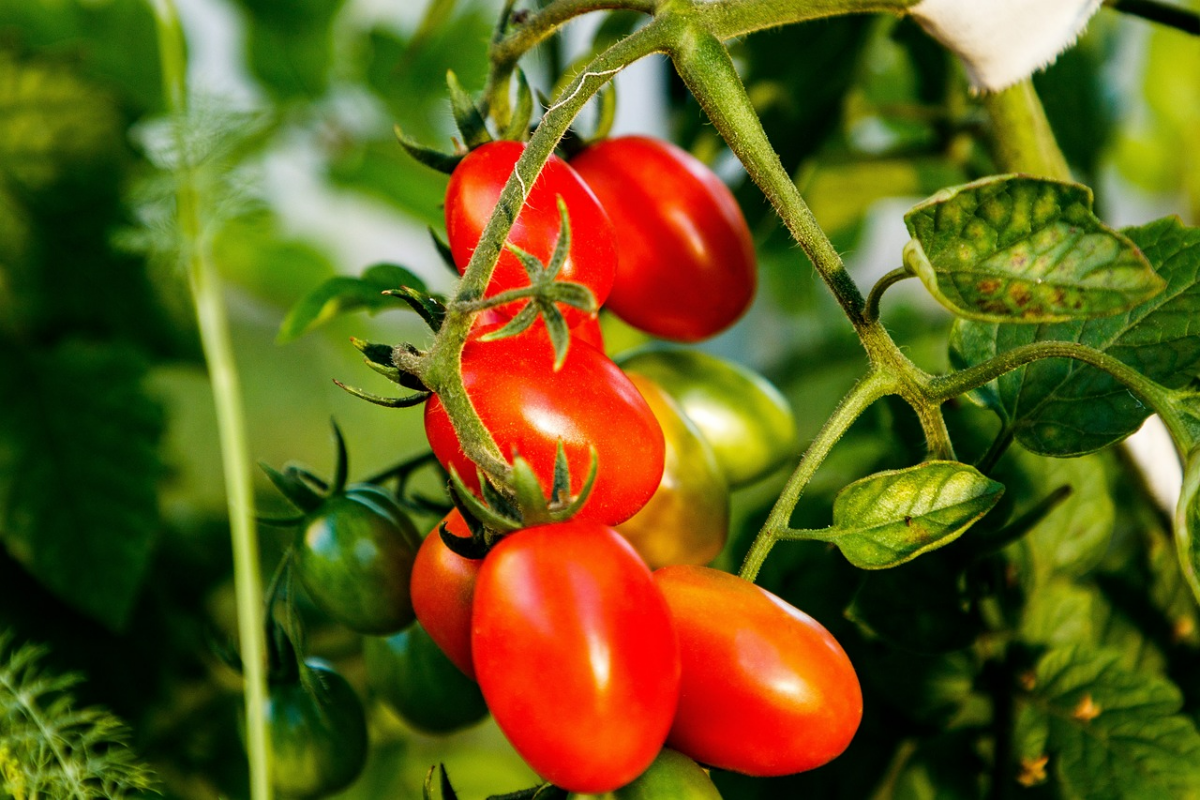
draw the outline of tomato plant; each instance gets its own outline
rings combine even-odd
[[[628,519],[651,498],[661,478],[664,455],[663,433],[644,399],[617,366],[602,353],[580,341],[573,342],[559,371],[553,370],[554,351],[544,327],[537,325],[518,335],[493,341],[471,340],[462,351],[462,379],[477,413],[506,457],[519,455],[531,465],[548,495],[551,489],[557,449],[561,443],[569,465],[572,494],[580,492],[589,473],[594,449],[598,471],[592,491],[580,513],[584,517],[613,525]],[[480,491],[475,466],[464,454],[443,406],[435,395],[425,408],[425,429],[435,456],[447,469],[454,468],[470,490]]]
[[[703,763],[755,776],[786,775],[819,767],[845,751],[857,729],[863,713],[862,694],[853,666],[836,640],[817,621],[754,584],[720,571],[687,565],[661,568],[653,576],[667,603],[679,637],[682,668],[679,705],[668,739],[670,746]]]
[[[651,568],[680,563],[707,564],[719,555],[728,536],[729,518],[729,493],[724,476],[714,454],[694,424],[684,416],[682,409],[660,388],[650,380],[632,373],[630,378],[646,400],[663,430],[665,442],[665,455],[663,477],[657,490],[648,503],[634,516],[616,528],[634,547]]]
[[[387,637],[366,637],[362,648],[369,685],[406,721],[421,731],[438,734],[449,733],[479,722],[487,715],[487,708],[477,685],[470,679],[447,657],[422,626],[418,621],[400,632]]]
[[[276,787],[286,796],[308,798],[324,796],[343,789],[356,779],[363,768],[367,753],[367,728],[362,706],[352,687],[330,666],[318,660],[309,660],[305,666],[312,680],[306,682],[294,677],[271,687],[265,713],[275,756],[273,778]]]
[[[342,493],[331,496],[310,516],[297,537],[295,560],[297,573],[315,603],[331,617],[352,629],[363,633],[382,634],[398,631],[414,619],[409,583],[417,548],[417,535],[411,523],[382,490],[367,486],[350,486]]]
[[[501,540],[484,561],[477,580],[472,627],[472,644],[477,677],[492,714],[510,742],[535,771],[558,786],[572,791],[605,792],[629,783],[648,767],[661,748],[674,714],[679,680],[679,657],[675,635],[664,603],[644,563],[618,533],[593,521],[576,521],[521,530]]]
[[[691,154],[666,141],[640,136],[623,136],[593,144],[571,160],[571,164],[596,195],[612,219],[617,237],[618,267],[607,307],[632,326],[663,338],[689,342],[707,338],[732,325],[750,306],[756,287],[756,257],[749,229],[735,198],[720,178]]]
[[[787,401],[774,386],[745,367],[702,352],[661,346],[650,347],[622,355],[620,362],[623,370],[649,378],[675,400],[711,447],[730,485],[735,487],[752,482],[767,473],[792,453],[796,435],[795,418]]]
[[[412,573],[411,588],[412,604],[418,619],[429,635],[463,673],[474,680],[475,674],[471,652],[471,618],[476,578],[483,561],[461,557],[446,547],[440,534],[442,525],[454,536],[467,537],[470,531],[458,510],[453,510],[426,537],[417,554]]]
[[[579,283],[591,290],[598,306],[608,298],[616,269],[616,248],[611,222],[591,191],[567,163],[553,157],[530,189],[525,205],[515,222],[507,242],[549,264],[560,230],[559,197],[565,203],[572,231],[570,254],[557,279]],[[460,272],[465,269],[504,186],[524,148],[517,142],[490,142],[471,152],[453,171],[445,198],[445,218],[450,248]],[[507,290],[528,286],[530,282],[524,267],[511,251],[502,252],[485,296],[490,297]],[[496,307],[498,313],[514,316],[522,305],[511,303]],[[566,318],[575,324],[585,316],[575,309],[566,309]]]

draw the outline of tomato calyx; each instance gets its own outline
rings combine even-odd
[[[512,495],[501,490],[479,469],[477,474],[483,498],[477,497],[465,484],[455,468],[451,467],[449,488],[452,499],[471,530],[471,537],[457,536],[449,531],[443,523],[438,532],[448,549],[465,558],[481,560],[504,535],[525,528],[568,521],[577,514],[589,497],[598,473],[598,458],[593,448],[589,472],[579,493],[572,497],[570,469],[565,452],[560,441],[556,454],[552,487],[547,498],[533,469],[524,458],[517,456],[512,463]]]

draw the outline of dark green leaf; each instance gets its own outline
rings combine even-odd
[[[1126,311],[1160,293],[1165,284],[1131,240],[1105,226],[1092,212],[1091,190],[1080,185],[1024,176],[1006,176],[988,178],[941,192],[910,210],[904,219],[913,238],[905,248],[905,264],[941,303],[957,315],[981,321],[1039,323],[1105,316]]]
[[[1018,752],[1029,759],[1044,741],[1044,755],[1049,756],[1049,768],[1058,778],[1067,797],[1095,800],[1129,800],[1153,797],[1194,798],[1200,785],[1200,737],[1192,720],[1178,713],[1183,702],[1179,690],[1166,679],[1121,668],[1119,652],[1069,647],[1050,650],[1040,660],[1030,678],[1032,685],[1020,711]]]
[[[68,341],[48,352],[29,357],[18,355],[15,349],[0,347],[0,508],[0,534],[10,554],[49,589],[72,606],[116,630],[125,625],[143,579],[159,525],[157,483],[162,473],[157,450],[164,423],[160,408],[141,391],[146,366],[136,352],[121,346]]]
[[[817,539],[835,544],[850,562],[862,569],[882,569],[896,566],[950,543],[998,502],[1004,490],[1002,485],[985,477],[971,466],[955,462],[928,462],[906,469],[877,473],[847,486],[836,496],[833,512],[835,525],[825,530],[794,532],[797,537]]]
[[[1200,376],[1200,342],[1195,333],[1195,320],[1200,318],[1200,229],[1185,226],[1175,217],[1124,231],[1142,251],[1168,284],[1164,292],[1123,314],[1108,318],[1040,325],[1005,325],[958,321],[952,334],[951,359],[958,366],[977,364],[996,354],[1038,341],[1052,340],[1078,342],[1109,354],[1167,388],[1181,387]],[[1134,432],[1151,412],[1109,374],[1069,359],[1043,359],[1007,374],[974,395],[1012,427],[1017,441],[1032,451],[1053,456],[1072,456],[1098,450]]]
[[[361,278],[340,276],[329,279],[310,292],[293,307],[281,324],[277,337],[279,343],[289,342],[338,315],[357,310],[366,310],[372,313],[389,308],[403,307],[401,303],[408,304],[407,298],[384,295],[385,291],[408,286],[419,292],[424,292],[425,283],[407,268],[389,264],[377,264],[365,270]]]
[[[464,89],[454,72],[450,69],[446,75],[452,109],[457,128],[463,137],[464,144],[471,149],[492,141],[484,116],[470,94]]]

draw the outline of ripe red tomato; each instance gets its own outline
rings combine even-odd
[[[695,341],[709,337],[733,324],[749,307],[756,287],[756,262],[752,239],[746,221],[732,193],[714,173],[687,152],[667,142],[639,136],[609,139],[587,148],[570,162],[607,210],[616,231],[618,256],[617,276],[606,306],[628,323],[655,336],[681,341]]]
[[[548,266],[560,233],[560,214],[556,200],[561,196],[568,210],[572,238],[569,256],[557,279],[580,283],[591,289],[599,306],[607,300],[613,283],[617,262],[616,241],[611,222],[598,200],[570,166],[557,157],[552,155],[530,190],[526,201],[506,241],[532,254]],[[497,203],[502,190],[525,146],[520,142],[502,141],[485,144],[471,152],[454,170],[447,189],[445,211],[448,241],[455,263],[462,274]],[[530,281],[524,267],[508,249],[503,250],[485,295],[489,297],[507,290],[529,286]],[[575,324],[587,315],[575,308],[560,306],[569,324]],[[513,316],[524,306],[523,300],[496,309],[507,318]]]
[[[417,618],[431,638],[460,670],[470,678],[475,679],[470,640],[471,613],[476,577],[483,561],[464,558],[448,549],[438,532],[443,523],[454,536],[467,537],[471,532],[457,509],[452,511],[428,534],[417,553],[413,566],[410,587],[413,608]]]
[[[547,494],[552,486],[557,444],[562,441],[570,470],[572,494],[580,492],[589,472],[592,446],[598,455],[598,470],[592,493],[579,515],[607,524],[619,524],[633,515],[652,497],[663,474],[664,441],[661,429],[648,405],[628,378],[605,355],[580,340],[573,340],[561,369],[553,370],[554,352],[544,325],[535,325],[519,335],[490,342],[469,339],[462,352],[462,374],[468,396],[506,458],[518,454],[529,463]],[[436,395],[425,406],[425,430],[433,451],[442,466],[454,468],[472,491],[480,491],[475,466],[462,451],[445,410]]]
[[[667,566],[653,575],[667,602],[679,636],[682,671],[679,706],[667,744],[701,763],[758,777],[786,775],[819,767],[843,752],[852,739],[862,716],[862,695],[857,676],[842,648],[822,625],[774,595],[738,577],[709,568],[693,566]]]
[[[667,608],[647,568],[628,543],[609,527],[577,518],[567,523],[524,529],[505,538],[488,554],[477,580],[471,641],[479,684],[496,721],[516,750],[543,778],[569,791],[601,793],[621,787],[644,773],[661,748],[674,715],[679,684],[679,653]]]

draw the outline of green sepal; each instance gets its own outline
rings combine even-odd
[[[520,521],[508,516],[493,508],[480,499],[465,485],[455,469],[451,466],[449,473],[452,495],[457,505],[491,529],[503,533],[519,529],[521,525]],[[480,476],[481,490],[486,484],[486,478]]]
[[[429,227],[428,231],[433,242],[435,248],[443,263],[455,278],[461,277],[454,260],[453,254],[449,245],[438,233],[433,227]]]
[[[456,535],[450,532],[445,524],[440,524],[438,534],[448,549],[461,557],[473,560],[479,560],[485,557],[490,549],[489,545],[482,537],[470,536],[465,537]]]
[[[539,299],[537,304],[546,327],[547,332],[555,352],[555,360],[553,366],[555,373],[561,368],[569,351],[570,339],[570,333],[566,322],[560,311],[551,303]]]
[[[570,500],[570,473],[563,443],[561,439],[557,442],[555,464],[550,501],[554,505],[568,504]]]
[[[423,800],[459,800],[449,780],[444,764],[439,764],[431,767],[427,773],[423,787]]]
[[[598,454],[594,447],[590,449],[589,473],[579,493],[565,508],[552,512],[554,521],[559,522],[565,521],[576,515],[590,496],[598,473]],[[556,459],[556,480],[558,470],[557,457]],[[569,485],[569,477],[566,485]]]
[[[546,270],[543,266],[542,262],[535,256],[513,244],[510,243],[506,245],[508,250],[516,257],[523,267],[529,279],[531,284],[535,284],[541,280],[543,274]]]
[[[502,139],[513,141],[523,141],[528,137],[530,122],[533,111],[533,94],[524,71],[518,66],[515,71],[517,82],[517,103],[511,119],[503,134]]]
[[[596,312],[598,308],[595,297],[590,288],[580,283],[561,281],[556,281],[546,292],[546,296],[550,301],[570,306],[590,314]]]
[[[364,354],[364,360],[368,367],[397,384],[415,391],[428,391],[427,387],[415,376],[400,370],[394,365],[393,355],[395,351],[394,346],[376,343],[352,337],[351,342],[354,347]]]
[[[446,313],[446,307],[443,301],[437,296],[409,286],[402,286],[397,289],[385,290],[383,294],[399,298],[408,304],[426,323],[435,333],[439,331],[445,319]]]
[[[518,506],[493,483],[478,467],[476,473],[484,502],[495,512],[511,520],[516,524],[523,522]]]
[[[545,524],[551,521],[549,504],[543,492],[543,488],[528,462],[518,455],[513,459],[512,482],[523,526],[529,526]]]
[[[448,175],[452,173],[465,156],[465,154],[457,154],[445,153],[439,150],[422,145],[406,135],[398,124],[394,126],[394,132],[400,144],[406,152],[418,162],[435,170]]]
[[[335,384],[350,394],[354,396],[380,406],[390,408],[406,408],[418,405],[426,401],[433,393],[426,391],[419,391],[409,396],[392,398],[374,394],[358,388],[349,386],[335,379]]]
[[[519,312],[501,327],[480,337],[480,341],[489,342],[518,335],[531,327],[538,317],[538,308],[535,303],[529,302]]]
[[[487,129],[485,116],[469,93],[464,89],[453,71],[449,70],[446,77],[451,102],[452,112],[458,129],[467,147],[473,149],[494,140]]]
[[[323,496],[302,480],[292,469],[282,473],[263,461],[258,464],[271,482],[289,502],[306,513],[311,513],[321,506],[324,501]]]
[[[345,489],[348,477],[348,452],[345,440],[339,425],[331,417],[331,423],[335,447],[335,470],[330,489],[330,494],[339,494]]]

